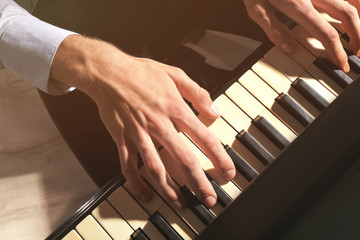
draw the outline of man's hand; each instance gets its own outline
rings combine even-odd
[[[235,169],[231,160],[216,137],[198,120],[182,97],[191,102],[198,112],[210,118],[216,118],[220,115],[212,106],[212,101],[208,93],[194,82],[181,70],[149,59],[137,58],[125,54],[113,46],[104,42],[74,35],[66,38],[60,46],[55,56],[51,70],[51,79],[73,86],[83,91],[91,97],[97,104],[101,118],[117,145],[122,171],[132,192],[145,201],[151,199],[151,191],[139,174],[137,167],[137,151],[141,156],[145,166],[153,179],[159,184],[163,197],[175,207],[183,207],[183,202],[181,194],[173,181],[168,174],[157,152],[157,146],[162,145],[177,162],[179,167],[195,191],[197,196],[206,206],[211,207],[216,203],[216,195],[194,155],[183,143],[178,132],[184,132],[190,136],[211,160],[220,175],[229,180],[235,176]]]
[[[275,9],[280,11],[305,28],[311,34],[320,41],[321,41],[333,61],[339,68],[345,72],[349,72],[349,65],[347,61],[347,56],[343,48],[336,30],[327,22],[321,17],[317,9],[320,9],[336,19],[341,21],[347,33],[350,37],[350,51],[358,57],[360,54],[360,22],[359,18],[360,0],[350,0],[346,1],[342,0],[244,0],[248,12],[250,17],[261,26],[272,42],[286,52],[291,53],[294,49],[294,39],[290,31],[276,17],[274,13]]]

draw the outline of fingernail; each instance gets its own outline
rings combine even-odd
[[[224,177],[225,179],[230,181],[231,180],[235,177],[236,173],[234,169],[230,169],[232,170],[228,170],[224,175]]]
[[[207,196],[206,198],[205,196],[203,203],[204,201],[205,206],[209,208],[213,207],[216,203],[216,199],[212,196]]]
[[[179,200],[175,200],[173,203],[174,206],[180,210],[182,210],[184,206],[183,205]]]
[[[214,105],[213,104],[210,108],[211,112],[214,116],[220,116],[221,115],[219,111],[218,111]]]
[[[150,202],[151,198],[147,195],[145,194],[143,194],[139,196],[140,200],[144,202]]]
[[[348,62],[347,61],[344,67],[344,72],[347,73],[350,71],[350,67]]]
[[[295,51],[295,47],[293,43],[289,41],[287,41],[280,45],[280,47],[284,52],[289,53],[293,53]]]

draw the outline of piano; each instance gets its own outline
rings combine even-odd
[[[233,181],[225,182],[217,175],[210,161],[186,134],[180,133],[185,143],[196,155],[218,195],[218,202],[215,207],[208,209],[196,200],[191,188],[173,166],[171,158],[164,149],[158,150],[170,175],[179,186],[188,204],[184,210],[172,209],[157,193],[156,187],[143,168],[139,171],[154,191],[154,199],[148,204],[135,197],[127,190],[125,180],[121,175],[116,176],[104,186],[72,216],[46,239],[85,240],[98,239],[271,239],[280,237],[279,232],[290,226],[306,207],[315,199],[360,156],[360,113],[356,105],[360,100],[360,60],[349,52],[351,72],[345,75],[329,61],[321,44],[310,36],[301,26],[288,23],[298,41],[295,53],[288,55],[272,45],[247,17],[241,3],[229,3],[223,13],[234,12],[232,7],[242,8],[241,22],[244,27],[237,30],[247,32],[243,35],[227,28],[229,21],[234,21],[231,14],[220,23],[209,20],[205,23],[199,21],[196,26],[185,24],[162,44],[153,44],[154,39],[150,37],[141,50],[143,54],[153,53],[154,58],[183,68],[190,76],[210,92],[215,104],[221,113],[221,118],[214,121],[199,115],[199,119],[217,136],[236,165],[237,175]],[[339,23],[324,14],[325,18],[337,29],[345,47],[349,39]],[[50,7],[40,0],[38,10],[34,11],[40,18],[54,20],[43,12]],[[217,12],[216,5],[211,5],[210,10]],[[157,36],[163,36],[161,32],[156,32]]]

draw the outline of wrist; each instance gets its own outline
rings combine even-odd
[[[54,57],[50,71],[50,79],[79,89],[91,96],[98,94],[97,91],[102,88],[99,86],[110,83],[105,81],[112,78],[114,73],[120,73],[121,69],[120,65],[116,64],[118,68],[117,71],[110,71],[114,63],[120,63],[125,61],[129,56],[123,53],[115,47],[103,41],[77,35],[70,35],[63,40]]]

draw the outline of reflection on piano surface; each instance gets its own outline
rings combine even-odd
[[[187,135],[180,133],[184,142],[196,155],[218,195],[218,203],[209,210],[197,200],[192,189],[165,149],[160,150],[160,155],[170,175],[176,181],[189,206],[183,210],[172,209],[158,194],[158,190],[144,168],[139,171],[154,191],[154,199],[149,203],[144,203],[129,192],[121,177],[115,179],[106,186],[68,221],[47,239],[79,239],[216,239],[253,239],[266,236],[275,228],[311,194],[317,191],[326,184],[336,171],[346,165],[343,155],[347,154],[347,161],[351,161],[352,156],[358,154],[355,150],[359,140],[360,117],[358,111],[353,112],[343,105],[359,99],[360,84],[358,79],[360,72],[360,59],[350,54],[351,71],[346,75],[331,64],[321,44],[310,36],[302,27],[297,26],[292,30],[298,42],[296,50],[292,55],[285,54],[276,47],[268,47],[261,49],[262,55],[256,58],[249,53],[236,64],[222,61],[220,57],[216,58],[204,45],[211,45],[205,36],[211,35],[232,41],[236,45],[234,36],[206,30],[200,32],[198,38],[188,37],[183,46],[193,50],[204,57],[209,64],[222,70],[234,70],[234,66],[251,57],[250,67],[231,77],[236,80],[226,84],[213,95],[215,104],[222,114],[220,119],[211,120],[199,115],[199,119],[218,137],[233,160],[238,172],[234,180],[226,182],[217,174],[211,162],[191,140]],[[347,44],[345,32],[336,21],[324,16],[337,28],[346,48]],[[346,126],[339,126],[340,121],[346,121]],[[252,52],[260,46],[254,44]],[[326,144],[320,141],[328,139]]]

